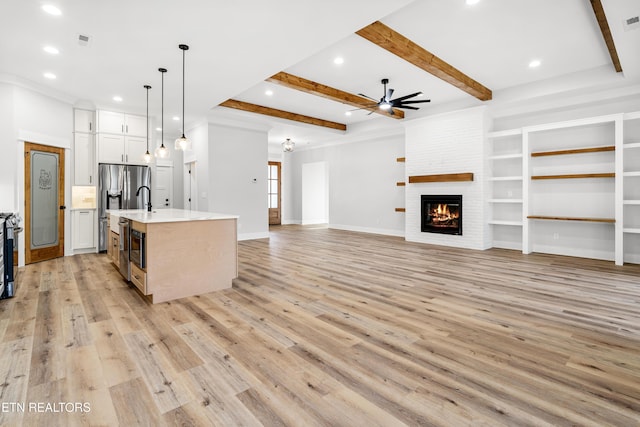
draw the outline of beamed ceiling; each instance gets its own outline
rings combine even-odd
[[[462,0],[331,0],[311,3],[294,0],[250,0],[242,3],[193,0],[183,5],[169,0],[90,2],[82,0],[57,0],[63,15],[53,18],[40,10],[41,2],[9,2],[0,16],[0,80],[32,88],[74,104],[137,113],[145,113],[144,84],[150,84],[150,114],[159,121],[160,103],[160,66],[169,69],[165,76],[165,131],[168,136],[179,134],[183,118],[187,129],[204,119],[252,122],[269,129],[269,142],[278,143],[290,138],[299,143],[321,143],[356,128],[393,126],[427,115],[480,105],[506,105],[510,102],[594,93],[640,85],[640,31],[624,28],[624,21],[640,14],[638,0],[481,0],[473,6]],[[394,110],[394,114],[370,106],[383,96],[382,78],[387,78],[396,98],[421,91],[431,103],[417,104],[419,110]],[[186,54],[185,118],[181,117],[182,73],[180,43],[191,45]],[[52,56],[41,50],[46,45],[55,45],[61,53]],[[82,47],[78,42],[78,35],[89,35],[89,43]],[[44,72],[54,72],[58,78],[52,81],[42,78]],[[538,59],[542,65],[529,69],[530,61]],[[115,94],[124,98],[120,104],[113,101]],[[344,63],[333,63],[338,56]]]

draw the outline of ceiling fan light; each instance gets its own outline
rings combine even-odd
[[[379,108],[383,110],[387,110],[391,109],[391,105],[389,103],[385,102],[384,102],[380,104]]]

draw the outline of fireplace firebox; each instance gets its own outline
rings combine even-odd
[[[425,232],[458,235],[462,235],[462,195],[421,195],[421,231]]]

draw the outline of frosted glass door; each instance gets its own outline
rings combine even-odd
[[[60,213],[58,202],[59,198],[58,191],[58,169],[60,160],[58,154],[38,151],[31,151],[31,234],[30,249],[37,249],[59,245],[58,224],[58,217]]]

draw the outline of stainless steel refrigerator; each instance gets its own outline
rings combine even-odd
[[[146,209],[150,201],[151,196],[150,191],[143,190],[136,196],[137,191],[142,185],[151,188],[151,174],[149,166],[132,166],[112,164],[99,164],[99,193],[98,202],[99,224],[99,251],[102,252],[106,251],[109,231],[107,227],[106,209]]]

